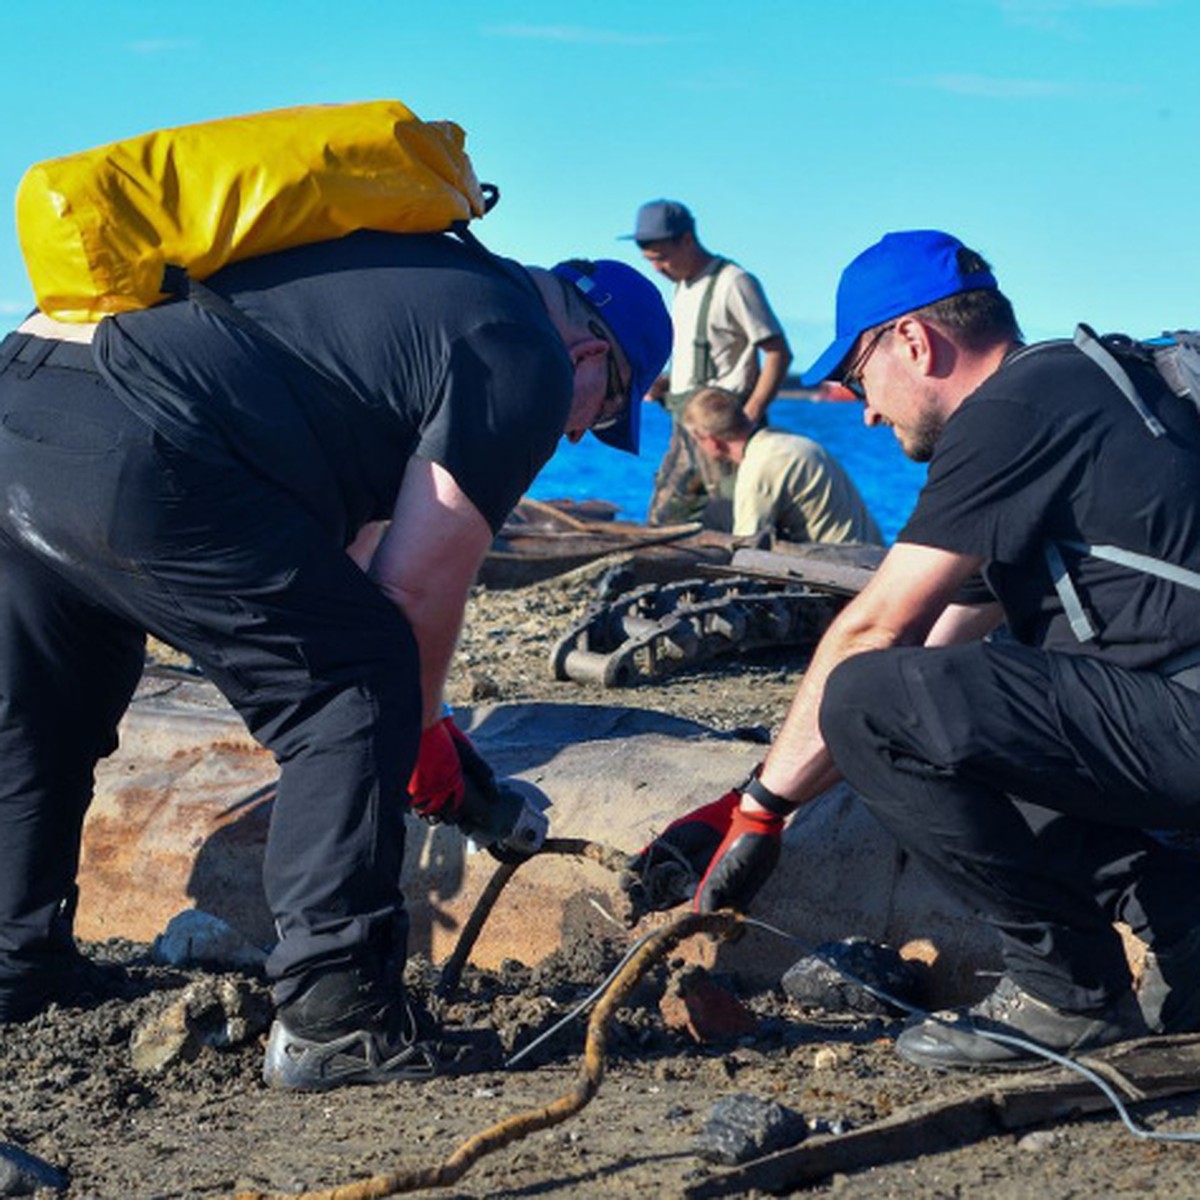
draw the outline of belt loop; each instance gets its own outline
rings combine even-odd
[[[31,335],[13,331],[0,344],[0,376],[4,373],[28,343],[31,339]]]
[[[53,339],[38,339],[37,347],[29,358],[23,361],[16,377],[23,380],[29,379],[45,361],[57,344]]]

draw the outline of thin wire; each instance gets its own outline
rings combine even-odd
[[[602,994],[640,947],[658,931],[652,930],[633,942],[621,959],[600,984],[573,1009],[552,1026],[537,1037],[520,1051],[505,1061],[503,1069],[509,1069],[540,1045],[588,1009]]]
[[[1200,1132],[1166,1132],[1148,1128],[1134,1120],[1125,1103],[1108,1081],[1084,1064],[1021,1037],[976,1028],[977,1034],[993,1041],[1018,1048],[1072,1071],[1098,1088],[1110,1102],[1127,1131],[1135,1137],[1144,1140],[1180,1143],[1200,1143]],[[744,917],[744,924],[760,928],[795,944],[809,955],[877,998],[903,1012],[952,1027],[954,1022],[897,997],[878,985],[864,980],[794,934],[756,918]],[[608,976],[572,1010],[504,1063],[504,1068],[509,1069],[584,1012],[598,999],[632,956],[653,934],[653,930],[634,942]]]
[[[1108,1081],[1084,1064],[1021,1037],[977,1028],[974,1032],[987,1039],[1021,1049],[1071,1070],[1098,1088],[1110,1101],[1124,1126],[1134,1137],[1154,1141],[1192,1143],[1200,1142],[1200,1132],[1174,1133],[1150,1129],[1138,1123],[1129,1112],[1125,1103]],[[757,927],[799,945],[805,952],[879,999],[911,1015],[922,1017],[942,1025],[953,1027],[954,1022],[896,997],[877,985],[866,982],[798,937],[759,919],[744,917],[745,924]]]

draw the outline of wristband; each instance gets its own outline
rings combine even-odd
[[[759,777],[763,764],[759,764],[739,789],[744,794],[750,797],[770,813],[779,817],[789,816],[798,807],[795,803],[772,791],[764,785]]]

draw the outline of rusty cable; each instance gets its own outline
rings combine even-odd
[[[531,858],[513,862],[502,862],[484,888],[461,932],[453,951],[443,966],[435,994],[440,1000],[446,1000],[455,993],[470,955],[486,921],[501,893],[519,866]],[[616,873],[622,869],[628,857],[626,853],[601,843],[578,838],[547,838],[533,858],[544,853],[586,858]]]
[[[385,1173],[328,1190],[270,1196],[265,1193],[240,1193],[234,1200],[372,1200],[427,1188],[444,1187],[456,1183],[477,1161],[531,1134],[557,1125],[584,1108],[598,1092],[604,1075],[607,1031],[614,1014],[646,972],[684,940],[701,932],[722,939],[732,936],[743,923],[743,917],[729,909],[711,914],[688,913],[647,937],[604,990],[588,1022],[583,1059],[575,1086],[568,1094],[539,1109],[518,1113],[468,1138],[438,1165]]]

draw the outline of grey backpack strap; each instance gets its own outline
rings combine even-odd
[[[1074,344],[1104,371],[1135,409],[1152,435],[1156,437],[1163,436],[1166,432],[1165,428],[1147,408],[1133,383],[1115,355],[1108,349],[1090,327],[1082,323],[1077,326],[1074,337]]]
[[[1044,544],[1044,555],[1053,584],[1073,633],[1080,642],[1091,641],[1096,635],[1096,630],[1088,617],[1056,543],[1049,541]],[[1073,546],[1078,544],[1066,543]]]
[[[1200,592],[1200,572],[1159,559],[1111,545],[1066,541],[1056,543],[1051,541],[1045,544],[1043,552],[1053,584],[1073,632],[1080,642],[1091,641],[1096,635],[1096,629],[1084,610],[1082,603],[1062,557],[1060,546],[1076,552],[1116,564]]]
[[[699,387],[711,381],[714,371],[711,346],[708,336],[708,320],[717,278],[729,261],[724,259],[718,259],[715,267],[710,276],[699,307],[693,341],[694,353],[691,387]]]
[[[1141,572],[1193,590],[1200,591],[1200,573],[1156,558],[1109,545],[1098,545],[1068,541],[1061,544],[1073,550]]]

